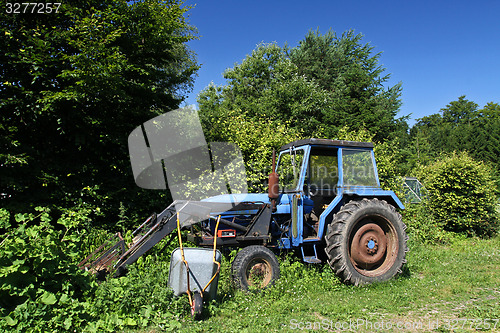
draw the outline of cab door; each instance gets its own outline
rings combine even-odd
[[[304,202],[308,200],[304,192],[304,183],[307,173],[307,164],[310,148],[307,146],[298,148],[292,147],[287,151],[281,152],[278,163],[278,172],[280,179],[281,190],[285,192],[289,199],[290,204],[291,222],[290,234],[292,243],[292,246],[298,246],[302,243],[303,239],[304,206]]]

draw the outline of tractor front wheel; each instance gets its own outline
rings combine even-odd
[[[232,264],[232,268],[233,280],[236,287],[243,290],[262,289],[269,287],[279,278],[280,272],[279,263],[273,252],[264,246],[253,245],[244,248],[238,252]]]
[[[406,261],[405,256],[407,251],[407,236],[405,231],[406,227],[402,221],[401,216],[393,206],[382,200],[374,199],[364,199],[360,201],[352,201],[343,206],[333,219],[332,223],[328,225],[326,237],[326,252],[329,264],[336,274],[344,283],[359,285],[385,281],[390,279],[402,272],[402,267]]]

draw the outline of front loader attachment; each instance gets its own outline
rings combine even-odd
[[[166,236],[177,228],[177,211],[181,219],[181,227],[183,227],[197,223],[205,219],[209,218],[210,207],[200,202],[180,201],[176,201],[159,214],[153,214],[132,233],[133,239],[132,243],[127,245],[122,237],[120,233],[113,235],[82,261],[77,265],[82,269],[90,271],[100,277],[114,271],[114,276],[120,276],[124,274],[127,266],[135,262],[141,256],[162,240]]]
[[[194,237],[194,242],[203,247],[213,246],[216,238],[219,246],[245,246],[265,243],[269,241],[269,228],[271,220],[271,205],[263,202],[248,202],[228,203],[201,201],[186,201],[176,200],[160,214],[153,214],[136,229],[132,234],[133,239],[131,243],[127,244],[120,233],[113,235],[82,261],[77,265],[82,269],[92,272],[100,278],[109,273],[120,276],[126,273],[126,268],[177,228],[178,218],[180,229],[200,223],[203,230],[201,237]],[[216,221],[218,217],[223,231],[229,232],[229,238],[211,230],[209,225],[203,225],[202,221]],[[229,220],[219,216],[234,216]],[[235,222],[237,216],[241,219]]]

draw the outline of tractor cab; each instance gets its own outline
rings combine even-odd
[[[280,188],[284,193],[303,192],[309,196],[334,196],[340,188],[380,188],[379,180],[377,175],[372,143],[318,139],[307,139],[293,142],[282,147],[279,154],[277,171],[280,176]]]
[[[402,204],[393,192],[381,190],[376,166],[372,143],[321,139],[307,139],[293,142],[281,147],[278,157],[276,172],[279,176],[279,203],[277,207],[277,214],[291,214],[291,232],[288,238],[282,238],[282,244],[285,248],[302,246],[303,252],[309,242],[312,246],[323,239],[327,226],[344,203],[364,197],[373,198],[386,198],[388,202],[398,207],[403,208]],[[312,256],[304,255],[304,260],[316,261],[316,255]],[[316,254],[315,246],[309,252]]]

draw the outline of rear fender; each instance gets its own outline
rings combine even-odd
[[[393,191],[385,190],[378,188],[361,188],[357,189],[356,188],[352,189],[345,189],[343,192],[344,196],[348,196],[358,198],[375,198],[387,201],[390,204],[397,208],[401,209],[405,209],[403,204]]]
[[[318,238],[321,240],[326,229],[326,225],[331,222],[333,216],[340,208],[345,203],[354,199],[356,200],[364,198],[377,198],[386,201],[397,208],[401,209],[405,208],[400,200],[393,191],[388,191],[375,188],[360,188],[356,189],[339,189],[337,195],[322,213],[319,219]]]

